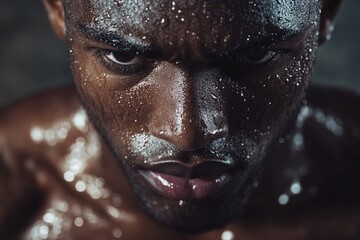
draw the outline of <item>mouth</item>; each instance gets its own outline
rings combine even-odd
[[[218,195],[231,183],[233,178],[234,164],[219,160],[205,160],[200,163],[196,163],[192,165],[186,165],[182,162],[177,160],[165,160],[144,167],[139,170],[140,174],[151,189],[163,196],[170,199],[179,200],[188,200],[190,201],[207,199]]]

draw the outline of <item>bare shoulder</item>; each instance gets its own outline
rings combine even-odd
[[[47,164],[46,160],[50,155],[55,157],[60,154],[64,154],[61,145],[55,146],[57,142],[65,140],[65,135],[68,134],[69,124],[69,119],[77,113],[81,108],[76,96],[74,89],[70,87],[66,87],[57,90],[53,90],[39,94],[33,97],[22,100],[7,107],[0,111],[0,225],[0,239],[5,239],[27,225],[33,215],[41,206],[44,200],[44,190],[39,182],[42,174],[38,174],[35,165],[42,165]],[[54,145],[50,148],[45,146]]]
[[[351,214],[355,215],[358,220],[360,212],[359,204],[360,198],[360,110],[360,97],[359,93],[347,90],[317,87],[310,87],[308,92],[307,103],[299,113],[294,138],[278,144],[270,158],[271,163],[264,171],[263,179],[259,182],[259,189],[254,198],[252,210],[261,216],[265,215],[282,217],[290,215],[296,219],[300,216],[306,219],[316,216],[320,218],[324,217],[323,213],[333,214],[332,219],[342,216],[347,219],[352,219]],[[290,145],[290,152],[283,153],[283,148]],[[356,226],[349,222],[349,226]],[[268,206],[262,208],[258,206]]]
[[[336,114],[346,121],[352,122],[355,124],[360,125],[360,110],[359,112],[360,104],[360,89],[355,89],[353,90],[342,88],[326,87],[314,86],[309,88],[308,95],[309,105],[316,108],[320,108],[329,113]]]
[[[60,121],[67,119],[72,115],[80,108],[80,104],[75,92],[74,87],[71,86],[43,92],[37,95],[24,99],[13,104],[0,111],[0,135],[2,139],[2,142],[16,151],[35,151],[33,143],[36,139],[36,129],[47,128],[55,124]],[[50,134],[48,132],[48,138],[51,138]]]
[[[360,153],[360,95],[359,91],[354,91],[343,89],[314,87],[309,89],[308,100],[309,111],[307,112],[308,116],[307,122],[304,126],[304,135],[308,143],[307,148],[313,152],[318,152],[319,155],[327,155],[332,154],[332,157],[328,156],[327,159],[342,159],[342,164],[346,163],[346,160],[351,161],[355,161],[359,165]]]

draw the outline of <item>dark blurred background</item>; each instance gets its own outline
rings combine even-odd
[[[53,36],[41,0],[1,0],[0,7],[0,100],[0,107],[21,97],[43,89],[65,84],[72,81],[68,64],[65,45]],[[360,90],[360,13],[360,0],[344,0],[332,40],[320,49],[316,71],[313,78],[313,83],[340,86]]]

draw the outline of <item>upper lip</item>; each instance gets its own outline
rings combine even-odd
[[[141,167],[141,170],[150,171],[174,176],[187,178],[189,179],[205,177],[214,175],[220,173],[229,171],[235,167],[235,163],[233,161],[229,161],[218,159],[207,159],[195,161],[189,163],[185,163],[175,158],[173,159],[168,159],[160,160],[151,163]]]

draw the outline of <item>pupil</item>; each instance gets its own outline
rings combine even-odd
[[[253,61],[251,62],[256,62],[261,60],[267,56],[267,53],[261,52],[259,53],[255,53],[248,56],[248,60]]]
[[[134,55],[127,54],[120,52],[114,52],[113,55],[116,60],[120,62],[125,62],[123,63],[129,62],[134,59]]]

